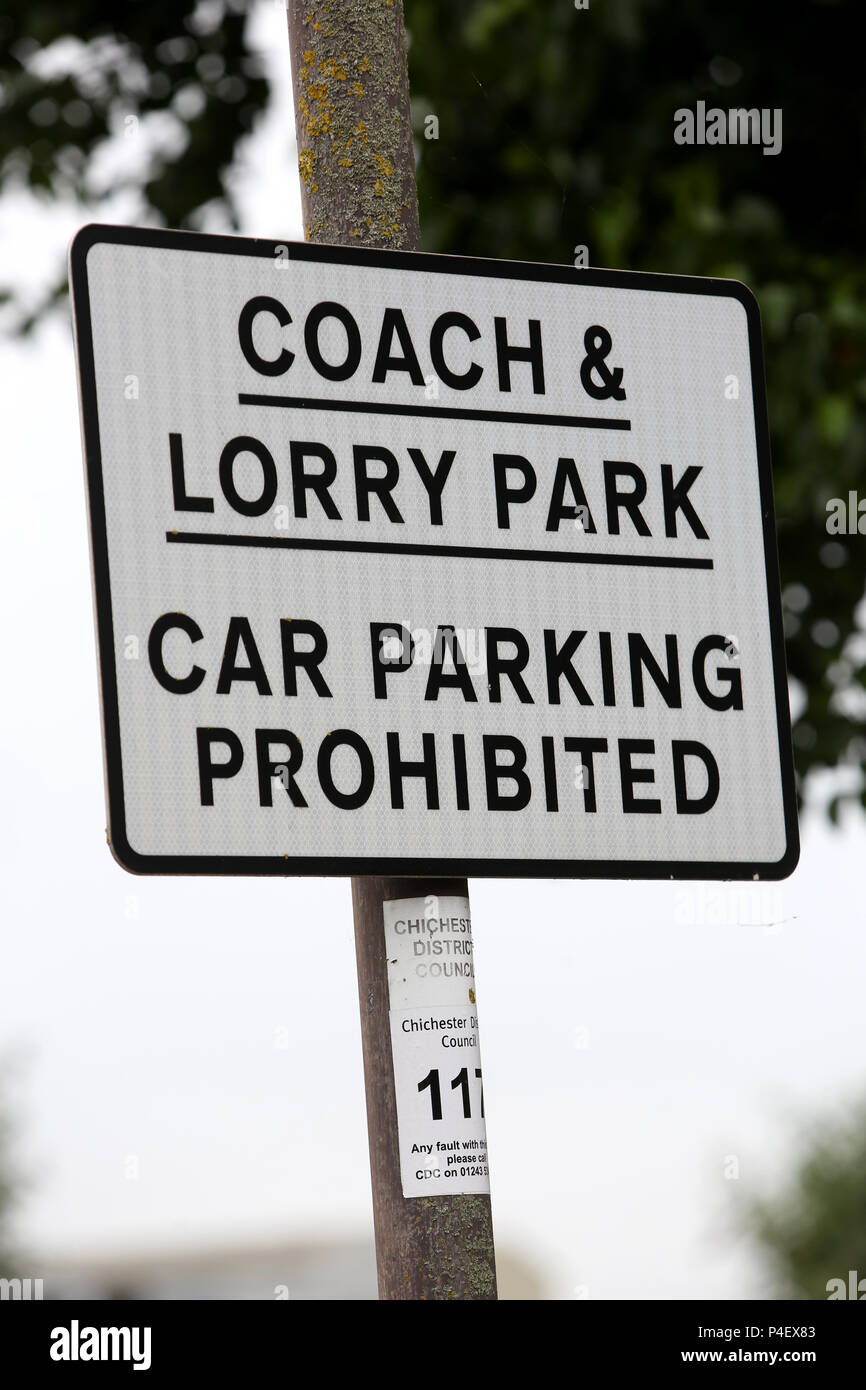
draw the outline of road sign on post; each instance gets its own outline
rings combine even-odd
[[[737,283],[108,227],[86,227],[73,243],[72,270],[94,555],[112,848],[124,866],[138,872],[781,878],[797,863],[797,830],[758,318],[752,295]]]
[[[407,63],[407,40],[400,0],[286,0],[305,241],[392,250],[420,251],[420,234]],[[386,923],[390,903],[422,894],[426,917],[436,918],[442,896],[462,896],[469,919],[467,879],[448,880],[434,875],[410,880],[367,874],[352,877],[352,894],[379,1291],[382,1299],[442,1299],[495,1300],[497,1293],[490,1195],[454,1190],[420,1200],[405,1196],[403,1155],[413,1139],[397,1123],[396,1066],[391,1037],[391,974]]]

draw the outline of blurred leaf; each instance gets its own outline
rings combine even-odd
[[[847,1289],[849,1270],[858,1270],[860,1279],[866,1276],[866,1106],[860,1105],[847,1119],[814,1123],[804,1139],[801,1152],[785,1185],[770,1196],[749,1199],[746,1208],[746,1231],[754,1237],[775,1281],[778,1298],[827,1299],[830,1281],[842,1279]]]

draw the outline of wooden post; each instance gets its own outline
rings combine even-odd
[[[367,1107],[369,1143],[380,1299],[426,1299],[495,1300],[497,1296],[490,1196],[469,1194],[406,1198],[402,1194],[389,1014],[389,993],[383,921],[383,902],[395,899],[451,895],[469,897],[466,879],[355,877],[352,886]]]
[[[287,0],[305,237],[312,242],[418,251],[420,243],[402,0]],[[352,880],[352,884],[380,1299],[493,1300],[497,1297],[490,1197],[470,1194],[406,1198],[402,1195],[390,1026],[383,902],[399,898],[456,895],[469,898],[466,880],[366,877]]]
[[[402,0],[287,0],[305,238],[313,242],[419,251],[420,241]]]

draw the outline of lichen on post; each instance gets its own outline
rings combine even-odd
[[[420,245],[413,142],[409,112],[406,41],[400,0],[321,0],[306,4],[289,0],[288,13],[305,239],[309,241],[417,251]]]

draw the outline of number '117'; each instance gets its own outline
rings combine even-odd
[[[418,1092],[429,1090],[433,1120],[439,1121],[443,1119],[442,1100],[439,1070],[434,1068],[429,1071],[427,1075],[418,1085]],[[464,1118],[468,1119],[472,1117],[472,1098],[470,1090],[469,1069],[463,1068],[451,1082],[451,1090],[460,1090],[461,1094]],[[481,1068],[476,1068],[473,1073],[479,1084],[480,1117],[484,1118],[484,1100]]]

